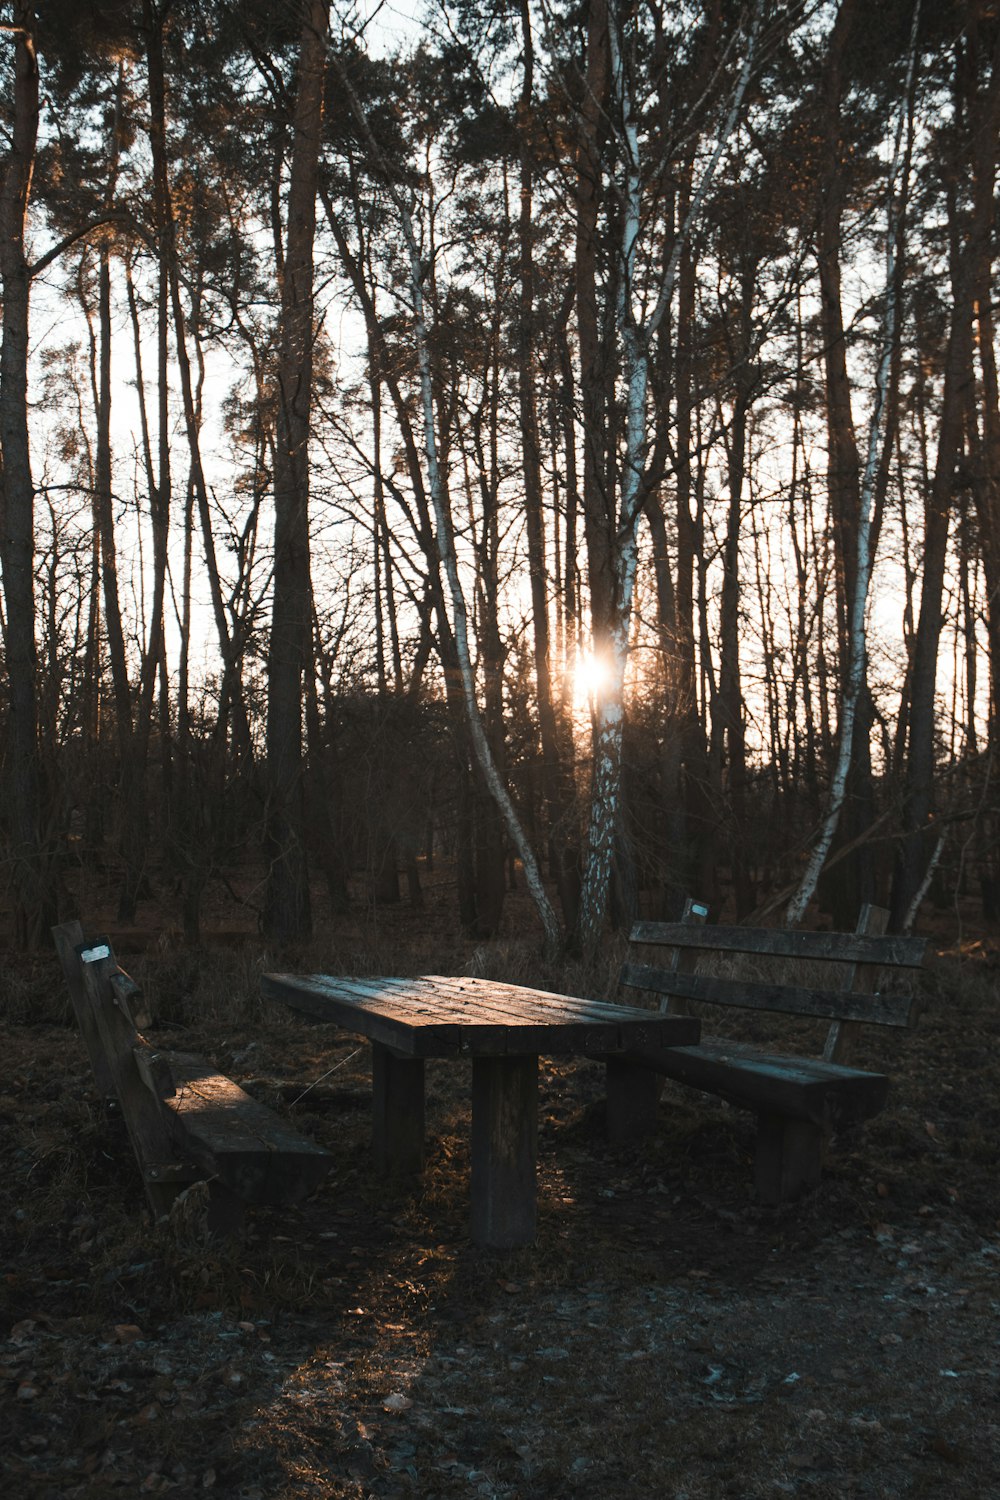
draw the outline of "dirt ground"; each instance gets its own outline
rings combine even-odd
[[[665,1094],[658,1134],[641,1149],[612,1151],[603,1137],[602,1069],[594,1063],[543,1062],[537,1244],[505,1258],[476,1251],[467,1238],[469,1081],[460,1065],[429,1065],[428,1168],[417,1184],[388,1187],[370,1171],[369,1055],[365,1043],[262,1007],[255,984],[268,959],[255,944],[185,953],[168,940],[121,958],[154,1002],[154,1042],[200,1052],[334,1153],[333,1172],[311,1200],[292,1212],[252,1211],[247,1236],[222,1246],[206,1238],[197,1191],[167,1224],[152,1225],[122,1125],[106,1118],[65,1006],[54,959],[8,967],[0,1090],[0,1378],[4,1382],[0,1465],[10,1497],[217,1493],[233,1500],[602,1497],[989,1497],[1000,1494],[1000,1190],[996,1176],[1000,1091],[998,955],[984,940],[957,945],[943,933],[921,981],[928,1008],[912,1036],[871,1037],[859,1061],[893,1076],[889,1109],[850,1139],[835,1140],[821,1187],[800,1203],[766,1211],[751,1198],[752,1118],[688,1091]],[[399,918],[392,946],[358,927],[331,935],[301,966],[333,969],[428,969],[425,918]],[[558,973],[534,971],[517,943],[453,950],[434,964],[557,986]],[[592,993],[608,992],[610,971],[590,977]]]

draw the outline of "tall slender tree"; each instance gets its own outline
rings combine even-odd
[[[264,923],[267,936],[282,944],[309,936],[312,924],[303,810],[303,676],[311,659],[311,595],[309,525],[309,452],[314,340],[313,260],[328,44],[329,0],[310,0],[305,9],[299,45],[281,284],[281,323],[278,365],[278,404],[274,467],[275,528],[272,619],[268,655],[266,856],[268,865]]]

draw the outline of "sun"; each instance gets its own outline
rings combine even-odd
[[[573,670],[574,691],[573,696],[574,708],[582,709],[592,704],[599,698],[610,679],[610,668],[607,660],[591,651],[578,653],[576,664]]]

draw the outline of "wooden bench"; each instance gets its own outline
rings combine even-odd
[[[643,1099],[633,1095],[627,1106],[608,1116],[612,1139],[624,1140],[652,1128],[664,1076],[757,1112],[758,1119],[755,1158],[755,1185],[762,1202],[776,1204],[799,1194],[819,1181],[825,1145],[832,1131],[868,1119],[884,1108],[889,1089],[889,1077],[847,1065],[862,1024],[908,1029],[916,1019],[917,1003],[911,995],[879,992],[881,972],[918,969],[924,958],[925,939],[885,935],[887,912],[866,904],[855,934],[705,925],[707,908],[689,900],[681,923],[637,923],[630,934],[632,948],[652,948],[663,957],[652,963],[632,953],[620,979],[625,987],[661,995],[661,1013],[687,1015],[691,1001],[830,1022],[820,1058],[777,1053],[708,1035],[697,1044],[645,1049],[628,1057],[660,1077]],[[719,955],[753,955],[756,961],[782,960],[780,979],[737,977],[704,971],[708,954],[719,968]],[[839,981],[817,985],[807,968],[817,963],[837,966]]]
[[[330,1169],[333,1158],[200,1057],[155,1049],[138,1033],[137,1020],[146,1026],[139,987],[119,968],[110,944],[104,940],[85,942],[79,922],[66,923],[51,930],[100,1093],[122,1115],[139,1165],[147,1198],[156,1220],[169,1213],[174,1200],[195,1181],[208,1183],[207,1227],[212,1233],[229,1234],[241,1227],[245,1204],[287,1206],[309,1195]]]

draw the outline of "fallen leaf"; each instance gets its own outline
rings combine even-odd
[[[962,1462],[961,1450],[942,1435],[936,1434],[931,1439],[928,1446],[933,1453],[949,1462],[956,1465]]]

